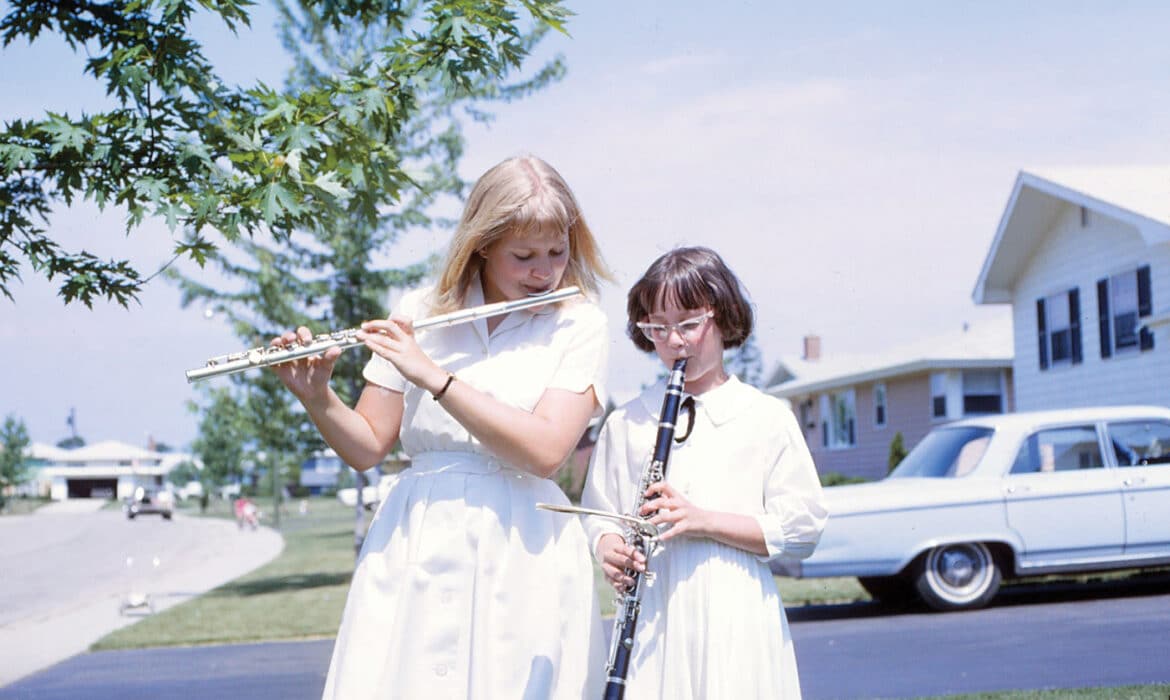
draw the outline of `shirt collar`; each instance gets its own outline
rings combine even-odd
[[[495,330],[496,334],[518,327],[536,316],[541,316],[557,312],[557,304],[547,304],[511,312],[505,316]],[[481,275],[477,272],[473,277],[466,294],[465,308],[471,308],[485,304]],[[482,318],[474,321],[476,329],[485,343],[489,335],[487,329],[487,320]]]
[[[750,406],[746,396],[748,387],[733,374],[723,384],[699,396],[694,397],[696,409],[704,414],[710,422],[717,426],[721,425],[735,418]],[[664,377],[640,395],[640,399],[644,407],[651,415],[658,416],[661,411],[667,378]],[[691,395],[684,393],[684,398]]]

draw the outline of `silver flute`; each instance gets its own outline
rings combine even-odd
[[[281,346],[266,346],[210,358],[203,367],[187,370],[185,374],[189,383],[213,377],[237,373],[258,367],[266,367],[320,354],[334,347],[348,349],[364,344],[356,337],[361,328],[351,328],[317,335],[308,342]],[[527,298],[487,304],[418,320],[412,324],[415,330],[439,327],[445,327],[504,314],[517,310],[557,302],[582,294],[578,287],[571,286]]]

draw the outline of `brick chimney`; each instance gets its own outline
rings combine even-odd
[[[821,355],[821,338],[816,335],[806,335],[803,339],[803,352],[802,359],[806,361],[816,361],[820,359]]]

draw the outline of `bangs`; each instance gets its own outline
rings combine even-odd
[[[509,218],[506,227],[521,236],[562,236],[567,237],[577,217],[576,212],[571,210],[561,198],[555,197],[542,187],[520,205]]]
[[[639,290],[639,304],[648,314],[664,309],[669,302],[681,309],[696,309],[716,306],[713,292],[703,277],[702,272],[692,265],[664,266],[659,277]]]

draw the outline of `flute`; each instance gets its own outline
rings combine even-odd
[[[283,346],[266,346],[210,358],[203,367],[187,370],[186,375],[188,382],[237,373],[256,367],[266,367],[320,354],[334,347],[347,349],[364,344],[357,337],[360,327],[316,335],[310,342]],[[451,326],[563,300],[583,294],[577,286],[571,286],[527,298],[487,304],[431,317],[414,322],[414,330]]]

